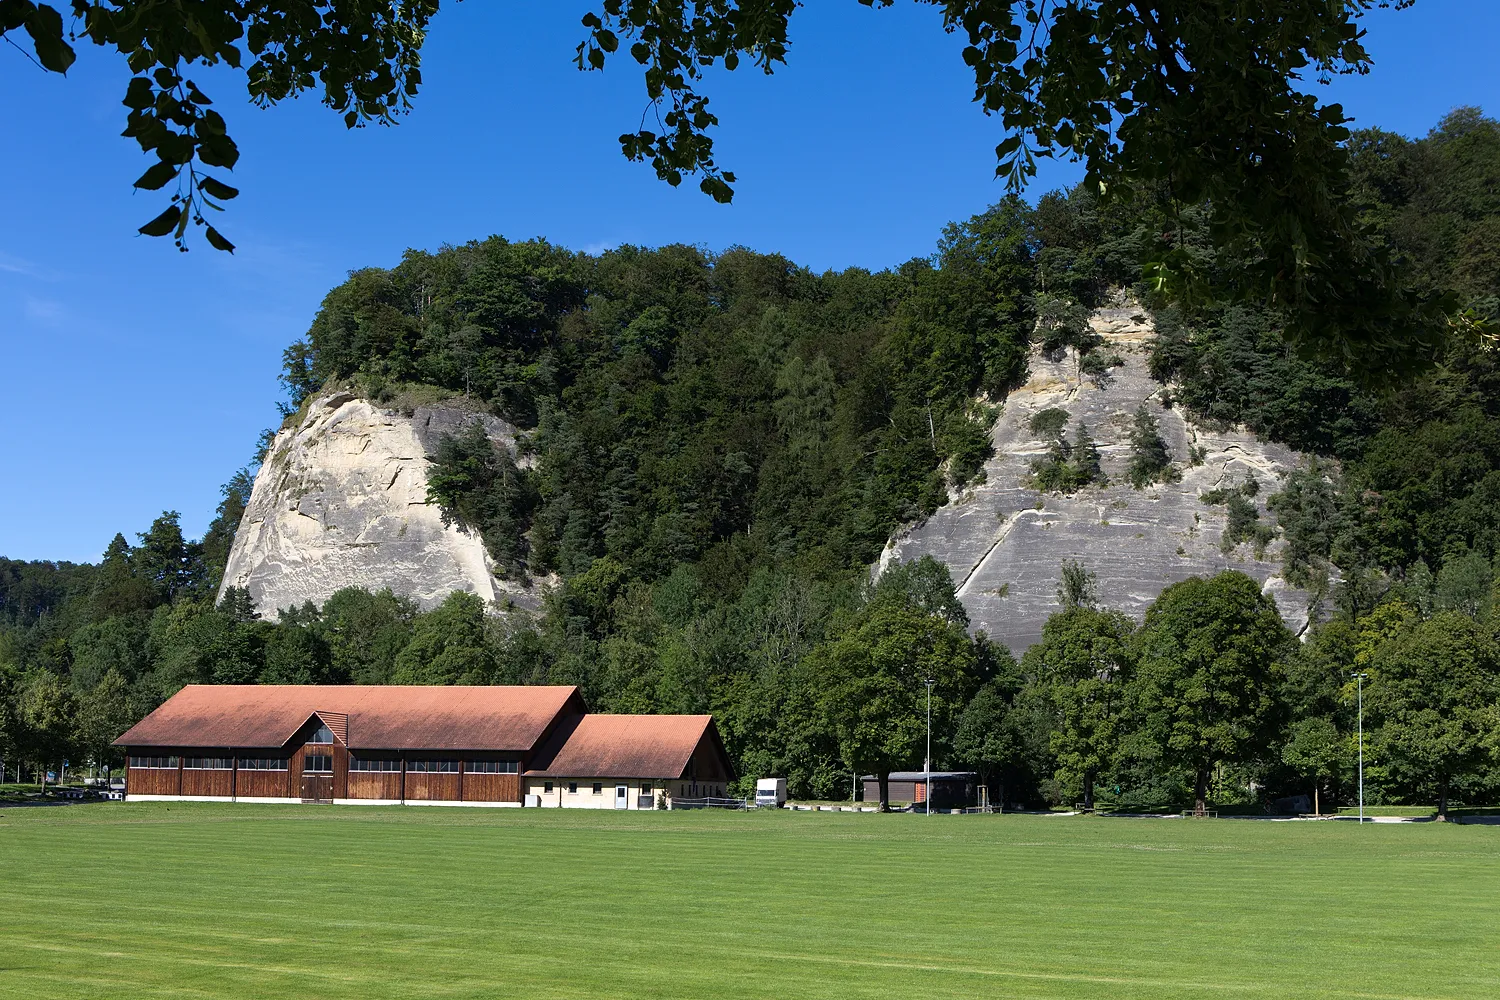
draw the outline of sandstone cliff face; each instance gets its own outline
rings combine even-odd
[[[454,590],[473,592],[485,600],[534,605],[532,594],[495,578],[493,564],[478,535],[443,523],[439,508],[426,502],[428,459],[443,435],[457,432],[479,419],[492,440],[514,450],[516,429],[500,419],[443,406],[417,408],[411,416],[380,408],[343,391],[315,398],[301,423],[278,433],[257,476],[248,507],[237,532],[221,588],[247,587],[263,616],[274,617],[276,610],[309,601],[319,604],[343,586],[360,586],[374,591],[386,587],[430,609]]]
[[[1309,596],[1289,587],[1280,575],[1279,542],[1273,542],[1259,560],[1246,544],[1220,551],[1228,511],[1199,501],[1199,493],[1254,477],[1260,488],[1253,500],[1266,521],[1265,501],[1301,458],[1296,452],[1237,431],[1217,432],[1193,425],[1180,410],[1161,407],[1163,387],[1149,377],[1148,356],[1152,327],[1139,310],[1128,307],[1102,310],[1093,316],[1093,328],[1105,338],[1104,353],[1117,353],[1124,361],[1103,388],[1078,378],[1073,355],[1052,361],[1034,349],[1029,383],[1009,395],[992,433],[995,454],[985,467],[987,479],[890,542],[877,567],[930,554],[948,566],[973,625],[1018,653],[1039,639],[1045,619],[1057,610],[1056,588],[1063,560],[1077,560],[1097,575],[1100,603],[1139,618],[1164,587],[1188,577],[1237,568],[1263,583],[1294,630],[1306,628]],[[1069,438],[1081,418],[1097,441],[1109,486],[1090,486],[1070,496],[1042,493],[1025,485],[1033,460],[1045,455],[1049,444],[1027,429],[1032,414],[1054,406],[1069,411]],[[1143,401],[1159,421],[1161,434],[1183,474],[1181,482],[1135,490],[1128,481],[1129,435],[1135,410]],[[1200,464],[1190,465],[1190,448],[1199,449]]]

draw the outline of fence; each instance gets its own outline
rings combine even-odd
[[[687,809],[716,808],[738,810],[745,810],[751,807],[750,801],[736,798],[706,797],[697,798],[671,797],[669,809]]]

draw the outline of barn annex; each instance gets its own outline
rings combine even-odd
[[[711,716],[608,716],[588,713],[575,686],[469,686],[188,685],[115,741],[125,749],[127,798],[373,804],[523,805],[523,780],[537,789],[529,804],[639,809],[694,795],[722,794],[734,774]]]

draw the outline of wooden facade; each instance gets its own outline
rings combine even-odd
[[[205,685],[185,688],[117,741],[126,751],[126,798],[172,798],[321,803],[444,803],[478,805],[522,805],[524,776],[600,727],[579,727],[590,718],[575,688],[432,688]],[[681,775],[696,789],[707,784],[720,789],[732,777],[717,733],[703,741],[709,717],[609,717],[630,724],[608,743],[616,761],[620,752],[674,757],[669,765],[650,764],[643,773]]]

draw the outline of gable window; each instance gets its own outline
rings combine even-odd
[[[332,757],[328,755],[307,755],[304,759],[303,773],[331,773],[333,769],[332,764]]]
[[[470,773],[501,774],[517,774],[519,769],[517,761],[470,761],[465,763],[465,770]]]
[[[357,758],[350,758],[350,771],[379,772],[397,772],[401,770],[401,760],[380,760]]]
[[[325,724],[320,723],[306,742],[314,744],[332,744],[334,741],[333,735],[329,729]]]

